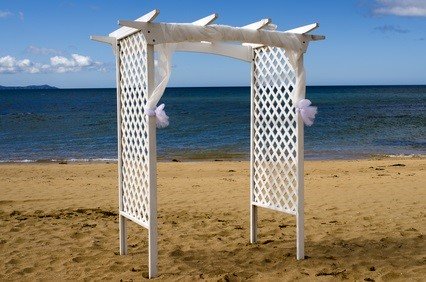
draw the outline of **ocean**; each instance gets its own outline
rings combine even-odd
[[[116,89],[56,89],[54,90],[10,90],[0,91],[0,162],[28,162],[65,160],[70,161],[100,161],[117,160],[116,115]],[[426,121],[426,86],[307,86],[307,96],[318,108],[318,114],[313,126],[305,128],[305,159],[344,159],[365,158],[377,155],[423,155],[426,151],[425,127]],[[166,105],[166,111],[170,118],[170,127],[157,130],[157,142],[158,156],[159,160],[249,159],[250,123],[250,87],[207,87],[205,88],[167,88],[162,100]]]

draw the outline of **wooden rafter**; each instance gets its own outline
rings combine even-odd
[[[192,24],[200,26],[204,26],[208,25],[212,23],[218,18],[218,14],[214,13],[215,14],[212,14],[196,21],[192,22]]]
[[[138,31],[138,30],[133,28],[127,27],[122,27],[109,34],[110,37],[114,37],[118,39],[120,39]],[[148,23],[154,21],[157,16],[158,16],[160,12],[158,9],[155,9],[142,16],[135,20],[135,21]]]
[[[259,21],[246,25],[240,28],[252,29],[253,30],[258,30],[265,27],[266,26],[272,22],[271,19],[267,18],[268,19],[263,19]]]
[[[308,33],[313,30],[317,29],[319,26],[319,24],[318,23],[314,23],[312,24],[311,24],[303,26],[288,30],[284,31],[287,33],[307,34]]]

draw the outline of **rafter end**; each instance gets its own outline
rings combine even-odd
[[[116,38],[114,37],[106,36],[102,36],[92,35],[94,36],[90,36],[90,39],[94,41],[99,41],[97,42],[105,43],[113,45],[116,44]]]
[[[326,36],[322,35],[310,35],[312,41],[325,40],[326,38]]]

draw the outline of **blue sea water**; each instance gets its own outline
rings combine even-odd
[[[61,89],[59,90],[14,90],[0,91],[0,162],[15,161],[85,160],[116,159],[117,150],[116,127],[116,104],[115,89]],[[307,159],[326,159],[359,158],[375,155],[424,154],[426,150],[425,128],[426,86],[330,86],[326,87],[307,87],[307,96],[318,108],[319,112],[314,125],[305,129],[305,155]],[[170,121],[170,127],[158,130],[158,159],[249,159],[250,109],[250,89],[246,87],[210,87],[208,88],[168,88],[163,98]]]

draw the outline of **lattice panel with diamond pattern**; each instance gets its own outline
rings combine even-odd
[[[147,44],[142,32],[137,32],[119,41],[120,70],[121,114],[121,142],[122,178],[122,208],[121,212],[127,217],[143,225],[148,226],[149,220],[149,164],[148,129],[149,123],[147,115],[144,114],[144,107],[148,99],[147,82]]]
[[[253,187],[252,204],[296,215],[297,205],[297,120],[296,109],[291,98],[294,91],[296,80],[295,73],[286,56],[284,49],[275,47],[262,47],[254,49],[253,88],[253,145]]]

